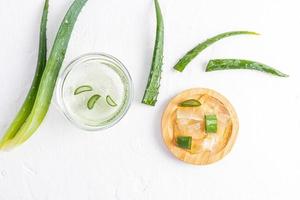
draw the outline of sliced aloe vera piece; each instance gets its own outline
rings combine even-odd
[[[177,137],[176,140],[177,146],[183,149],[189,149],[189,151],[192,147],[192,137],[188,136],[179,136],[181,137]]]
[[[92,110],[94,107],[96,103],[100,98],[101,96],[97,94],[95,95],[93,95],[88,101],[87,106],[89,110]]]
[[[109,94],[106,98],[106,101],[110,106],[115,107],[117,106],[117,104],[112,98]]]
[[[90,86],[88,85],[84,85],[79,87],[74,91],[74,95],[78,95],[82,93],[91,91],[94,89]]]
[[[185,101],[180,103],[179,106],[182,107],[197,107],[201,106],[201,104],[198,100],[194,99],[189,99],[191,100],[187,100]]]

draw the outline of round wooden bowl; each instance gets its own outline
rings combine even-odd
[[[238,132],[239,128],[239,124],[237,115],[233,107],[229,101],[225,97],[218,93],[214,91],[209,89],[196,88],[187,90],[181,93],[171,100],[166,109],[163,115],[162,122],[162,133],[164,141],[171,153],[179,159],[187,163],[198,165],[208,165],[220,160],[228,154],[232,148],[235,142]],[[178,108],[178,104],[188,99],[196,98],[203,95],[208,95],[220,101],[225,107],[228,111],[231,119],[232,127],[230,137],[226,138],[225,144],[222,149],[216,152],[205,151],[198,153],[194,154],[187,151],[176,146],[174,139],[174,114]]]

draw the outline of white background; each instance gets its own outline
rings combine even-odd
[[[155,20],[153,0],[90,0],[82,11],[72,37],[63,67],[76,57],[89,52],[103,52],[116,56],[126,65],[132,76],[135,87],[135,97],[131,109],[122,121],[111,129],[93,134],[81,131],[71,125],[60,112],[54,101],[44,122],[36,133],[26,144],[8,153],[0,152],[0,200],[127,200],[157,200],[161,199],[186,200],[202,199],[211,200],[300,199],[299,189],[300,177],[300,79],[299,48],[300,44],[299,7],[297,0],[160,0],[165,20],[165,60],[160,99],[155,109],[140,103],[147,80],[150,67],[155,34]],[[192,166],[177,160],[168,152],[161,138],[160,121],[163,110],[171,97],[184,90],[192,87],[205,87],[215,89],[227,97],[235,107],[240,119],[240,132],[232,152],[221,161],[209,166]],[[37,56],[39,23],[44,0],[0,0],[0,98],[0,137],[8,126],[22,102],[30,86],[35,69]],[[279,78],[258,72],[246,71],[235,71],[204,73],[205,64],[212,58],[244,58],[258,61],[274,66],[284,72],[290,74],[290,78]],[[178,59],[188,50],[204,39],[226,31],[249,30],[260,32],[262,36],[240,36],[226,39],[209,48],[190,64],[184,73],[177,73],[171,69]],[[48,31],[48,43],[50,48],[59,25],[72,0],[50,0]]]

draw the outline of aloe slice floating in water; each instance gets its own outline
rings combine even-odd
[[[97,94],[95,95],[94,95],[88,100],[87,105],[88,109],[91,110],[93,109],[96,103],[100,98],[101,96]]]
[[[74,91],[74,95],[78,95],[85,92],[93,91],[93,88],[91,86],[87,85],[84,85],[79,87]]]
[[[109,94],[106,98],[106,102],[109,103],[107,104],[113,107],[116,107],[117,105],[115,101],[114,101],[110,95]]]

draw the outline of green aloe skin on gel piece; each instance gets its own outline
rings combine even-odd
[[[192,137],[188,136],[181,136],[176,138],[176,142],[177,146],[183,149],[186,149],[190,150],[192,146]]]
[[[179,107],[197,107],[201,106],[201,104],[198,100],[194,99],[191,99],[187,100],[183,102],[179,103]]]
[[[79,94],[91,91],[93,91],[93,88],[91,86],[87,85],[84,85],[79,87],[74,91],[74,95],[79,95]]]
[[[206,115],[205,118],[205,127],[206,133],[217,133],[217,116],[215,115]]]

